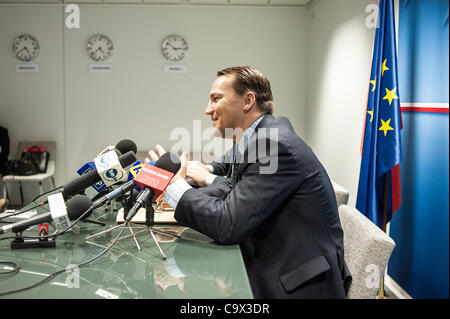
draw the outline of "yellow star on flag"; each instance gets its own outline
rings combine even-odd
[[[382,100],[389,100],[389,105],[391,105],[393,99],[399,99],[399,98],[395,93],[397,88],[396,87],[391,90],[385,89],[386,91],[386,96],[382,98],[384,99]]]
[[[389,70],[391,70],[386,66],[387,60],[388,59],[385,59],[382,64],[382,76],[384,75],[384,71]]]
[[[382,125],[379,129],[380,131],[381,129],[384,133],[384,137],[385,136],[387,135],[387,131],[393,130],[395,129],[389,126],[391,119],[387,120],[386,122],[381,119]]]
[[[369,82],[373,85],[372,92],[375,91],[376,87],[376,76],[375,79],[370,81]]]
[[[367,113],[371,115],[370,123],[371,122],[373,121],[373,110],[371,111],[367,111]]]

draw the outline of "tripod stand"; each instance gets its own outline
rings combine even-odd
[[[157,239],[153,231],[175,237],[179,237],[177,235],[160,231],[160,230],[153,229],[154,223],[154,209],[151,203],[147,203],[144,205],[145,211],[145,225],[135,224],[136,225],[143,229],[135,234],[132,227],[130,224],[134,224],[133,222],[128,222],[128,229],[131,234],[121,237],[117,240],[120,240],[132,237],[138,251],[142,250],[136,237],[137,234],[148,231],[149,232],[159,251],[163,260],[165,260],[166,256],[161,248]],[[134,201],[133,193],[132,191],[128,198],[121,198],[124,214],[124,220],[126,216]],[[86,239],[90,239],[110,232],[123,225],[119,224],[108,229],[86,237]]]

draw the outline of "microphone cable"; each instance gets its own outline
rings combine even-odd
[[[44,205],[48,203],[48,200],[45,201],[40,203],[36,205],[26,209],[27,210],[20,210],[14,213],[4,216],[0,217],[0,220],[14,216],[30,211],[41,206],[43,207]],[[2,223],[6,223],[8,222],[4,222]]]
[[[11,270],[1,271],[0,274],[1,275],[13,273],[16,273],[19,269],[19,264],[13,261],[0,260],[0,265],[11,265],[13,266]]]
[[[59,190],[63,188],[63,186],[59,186],[55,188],[41,194],[40,194],[34,198],[31,202],[35,202],[38,198],[48,194],[55,191]]]
[[[14,213],[10,214],[9,215],[0,217],[0,220],[18,215],[32,210],[41,206],[43,206],[48,203],[48,200],[46,200],[42,202],[26,209],[27,210],[20,210]],[[64,187],[62,186],[58,186],[60,187],[57,187],[48,191],[37,196],[30,202],[33,203],[39,198],[50,193],[58,190]]]
[[[16,293],[25,291],[36,287],[44,283],[54,277],[60,274],[75,268],[79,268],[85,265],[94,261],[103,255],[111,249],[116,243],[122,234],[125,228],[128,224],[127,220],[120,229],[119,233],[110,245],[97,255],[90,259],[86,261],[68,268],[63,269],[55,272],[49,275],[40,281],[34,284],[19,289],[2,292],[0,292],[0,297],[3,296]],[[13,264],[17,265],[16,269],[10,271],[7,273],[20,271],[17,264],[13,262],[2,262],[4,263]],[[2,263],[0,260],[0,264]]]
[[[60,232],[56,231],[55,233],[49,235],[35,236],[21,236],[21,238],[26,239],[46,239],[56,237],[65,233],[71,229],[76,224],[94,209],[91,206],[77,219],[69,226]],[[0,240],[10,239],[14,239],[17,237],[15,236],[11,236],[9,237],[1,237]]]

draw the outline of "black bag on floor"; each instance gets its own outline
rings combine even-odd
[[[49,157],[49,153],[41,146],[34,146],[30,147],[27,147],[23,153],[22,152],[20,160],[13,161],[11,169],[13,175],[28,176],[33,175],[41,173],[45,173],[47,169]]]

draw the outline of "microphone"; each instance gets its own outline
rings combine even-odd
[[[135,143],[132,140],[128,139],[123,139],[116,144],[115,148],[122,154],[124,154],[130,151],[131,151],[136,154],[137,152],[137,147]]]
[[[88,187],[102,180],[100,175],[97,170],[91,170],[85,174],[80,176],[69,182],[65,185],[63,187],[62,193],[65,199],[69,196],[77,194],[81,192]],[[130,151],[118,157],[119,162],[122,167],[126,167],[137,161],[136,160],[135,152]],[[106,171],[106,176],[108,173]]]
[[[100,198],[94,202],[92,203],[91,208],[94,209],[98,208],[102,206],[108,202],[126,193],[134,188],[135,184],[136,183],[132,180],[131,180],[105,195]]]
[[[100,156],[109,151],[114,150],[118,156],[120,156],[130,151],[136,154],[137,150],[137,146],[132,140],[128,139],[123,139],[116,144],[116,146],[110,146],[106,148],[97,155]],[[81,176],[91,171],[96,170],[95,162],[89,162],[85,164],[76,172]],[[98,193],[104,190],[106,186],[102,179],[96,183],[91,185]]]
[[[181,163],[177,155],[169,153],[165,153],[157,161],[154,166],[147,164],[141,169],[134,179],[134,181],[142,190],[139,194],[134,205],[129,211],[125,219],[126,221],[130,221],[136,214],[142,206],[150,200],[152,201],[159,196],[165,189],[174,175],[177,173],[181,166]]]
[[[116,144],[116,146],[109,146],[107,147],[96,156],[100,156],[105,153],[114,150],[118,156],[119,156],[126,153],[130,151],[133,151],[136,155],[137,150],[137,146],[136,145],[132,140],[128,139],[123,139]]]
[[[66,225],[65,228],[69,226],[67,218],[71,221],[77,219],[84,213],[89,209],[92,204],[90,198],[84,195],[76,195],[68,201],[66,206],[67,210],[67,213],[60,214],[60,212],[56,209],[47,213],[41,214],[28,219],[9,224],[0,228],[0,235],[9,232],[19,232],[28,228],[34,225],[46,223],[54,221],[56,225]],[[59,197],[61,193],[53,195],[49,196],[49,205],[51,201],[51,196]],[[84,217],[88,217],[89,213]]]
[[[79,169],[78,168],[77,173],[81,176],[86,174],[91,171],[96,171],[95,163],[93,162],[88,162]],[[100,181],[92,185],[91,186],[99,193],[105,189],[106,189],[106,187],[105,183],[101,180]]]

